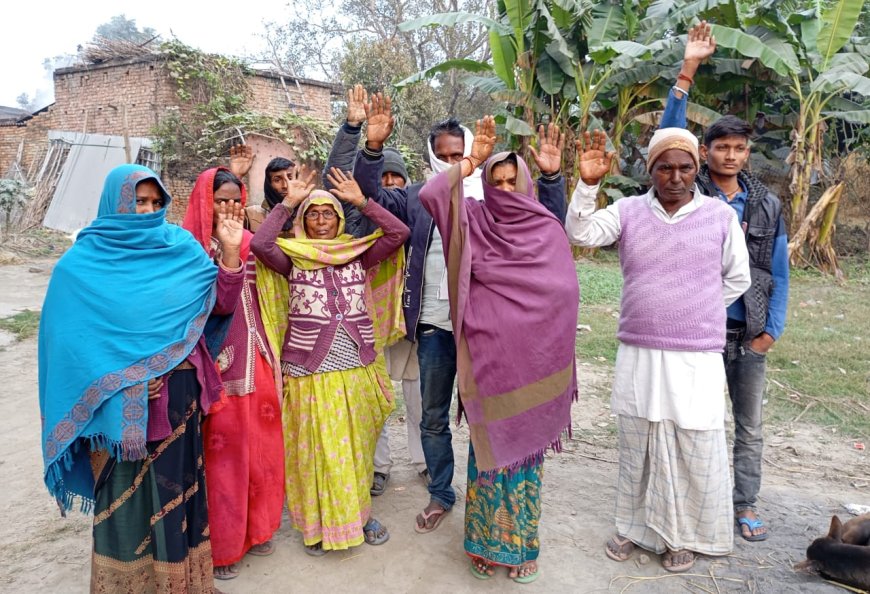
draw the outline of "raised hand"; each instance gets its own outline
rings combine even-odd
[[[365,120],[366,116],[365,107],[367,100],[367,93],[362,85],[358,84],[348,90],[347,105],[347,114],[346,119],[347,123],[353,126],[360,126]]]
[[[375,150],[380,150],[392,131],[395,123],[395,120],[391,112],[391,101],[390,97],[379,93],[371,95],[371,102],[364,105],[365,115],[367,120],[366,135],[366,146]]]
[[[696,66],[714,54],[716,47],[715,37],[711,35],[711,27],[706,21],[702,21],[690,29],[689,28],[684,55],[684,62],[692,63]]]
[[[488,115],[476,121],[474,138],[469,156],[462,160],[462,172],[464,177],[470,176],[472,172],[491,156],[497,138],[494,116]]]
[[[248,173],[253,163],[253,150],[248,144],[238,144],[230,147],[230,157],[229,168],[234,175],[240,179]]]
[[[580,177],[586,185],[597,185],[610,171],[614,154],[613,150],[607,153],[606,148],[607,136],[602,130],[597,130],[591,133],[587,131],[575,141],[575,147],[577,154]]]
[[[529,147],[535,161],[542,174],[551,175],[559,171],[561,167],[561,159],[564,148],[565,139],[558,126],[554,123],[550,123],[545,131],[544,125],[539,125],[538,129],[539,141],[539,151],[532,146]]]
[[[291,212],[308,197],[314,188],[314,179],[317,172],[313,170],[309,171],[306,165],[301,165],[300,167],[296,167],[289,175],[287,193],[283,201],[283,203]]]
[[[243,238],[244,211],[240,202],[222,202],[215,207],[214,215],[217,220],[214,233],[221,244],[222,258],[223,265],[229,268],[237,268],[241,263],[239,254]]]
[[[366,200],[358,184],[353,178],[349,172],[344,172],[333,166],[327,174],[327,179],[333,187],[330,192],[342,201],[347,202],[358,208],[362,207]]]

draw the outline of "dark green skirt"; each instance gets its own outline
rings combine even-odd
[[[514,470],[478,473],[473,449],[470,444],[469,451],[465,522],[465,549],[468,555],[484,559],[493,565],[518,566],[527,561],[537,560],[539,552],[538,528],[541,512],[540,490],[543,473],[543,462],[530,462]]]
[[[200,390],[195,369],[174,371],[169,378],[169,418],[173,432],[164,441],[147,443],[148,455],[146,459],[128,462],[92,456],[97,480],[95,490],[94,547],[92,559],[91,592],[108,593],[213,593],[213,579],[206,499],[200,412],[198,401]]]

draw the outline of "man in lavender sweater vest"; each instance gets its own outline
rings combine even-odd
[[[608,542],[604,552],[615,561],[627,561],[637,546],[662,555],[662,566],[673,573],[691,569],[696,554],[727,555],[733,547],[731,484],[725,433],[725,374],[722,353],[726,340],[726,308],[751,285],[747,250],[737,217],[727,203],[702,195],[694,183],[699,167],[698,140],[683,128],[659,129],[650,141],[647,165],[653,187],[644,195],[623,198],[605,209],[594,211],[599,182],[610,169],[613,153],[606,153],[604,132],[586,133],[578,145],[581,179],[573,194],[565,225],[571,243],[585,247],[606,246],[618,241],[624,283],[617,337],[619,342],[610,410],[617,416],[620,455],[616,502],[616,533]]]

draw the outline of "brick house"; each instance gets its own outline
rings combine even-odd
[[[148,54],[139,56],[59,69],[54,72],[55,102],[29,116],[18,117],[8,114],[0,120],[0,176],[16,171],[23,177],[33,180],[33,174],[41,167],[50,144],[48,132],[52,130],[104,135],[148,138],[152,129],[165,114],[185,107],[176,95],[176,88],[160,55]],[[247,80],[251,95],[249,104],[254,111],[271,116],[278,116],[292,109],[298,114],[328,121],[332,119],[332,99],[339,94],[339,85],[306,79],[294,79],[269,72],[258,71]],[[178,221],[202,164],[189,164],[164,171],[162,177],[174,199],[170,219]]]

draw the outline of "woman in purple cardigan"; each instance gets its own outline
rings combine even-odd
[[[329,176],[335,196],[357,208],[381,228],[360,240],[344,233],[344,214],[340,202],[326,191],[313,191],[312,174],[296,171],[283,201],[272,210],[252,240],[251,248],[262,264],[289,280],[289,313],[280,356],[285,388],[282,410],[285,433],[286,487],[291,523],[302,532],[306,553],[317,556],[363,543],[381,544],[389,538],[386,528],[370,516],[371,506],[370,488],[376,439],[393,406],[390,381],[382,364],[377,366],[369,280],[374,269],[402,246],[409,234],[408,227],[378,204],[365,198],[354,180],[335,168]],[[295,209],[294,239],[279,239],[282,227]],[[271,291],[264,286],[263,301],[283,301],[280,284]]]

